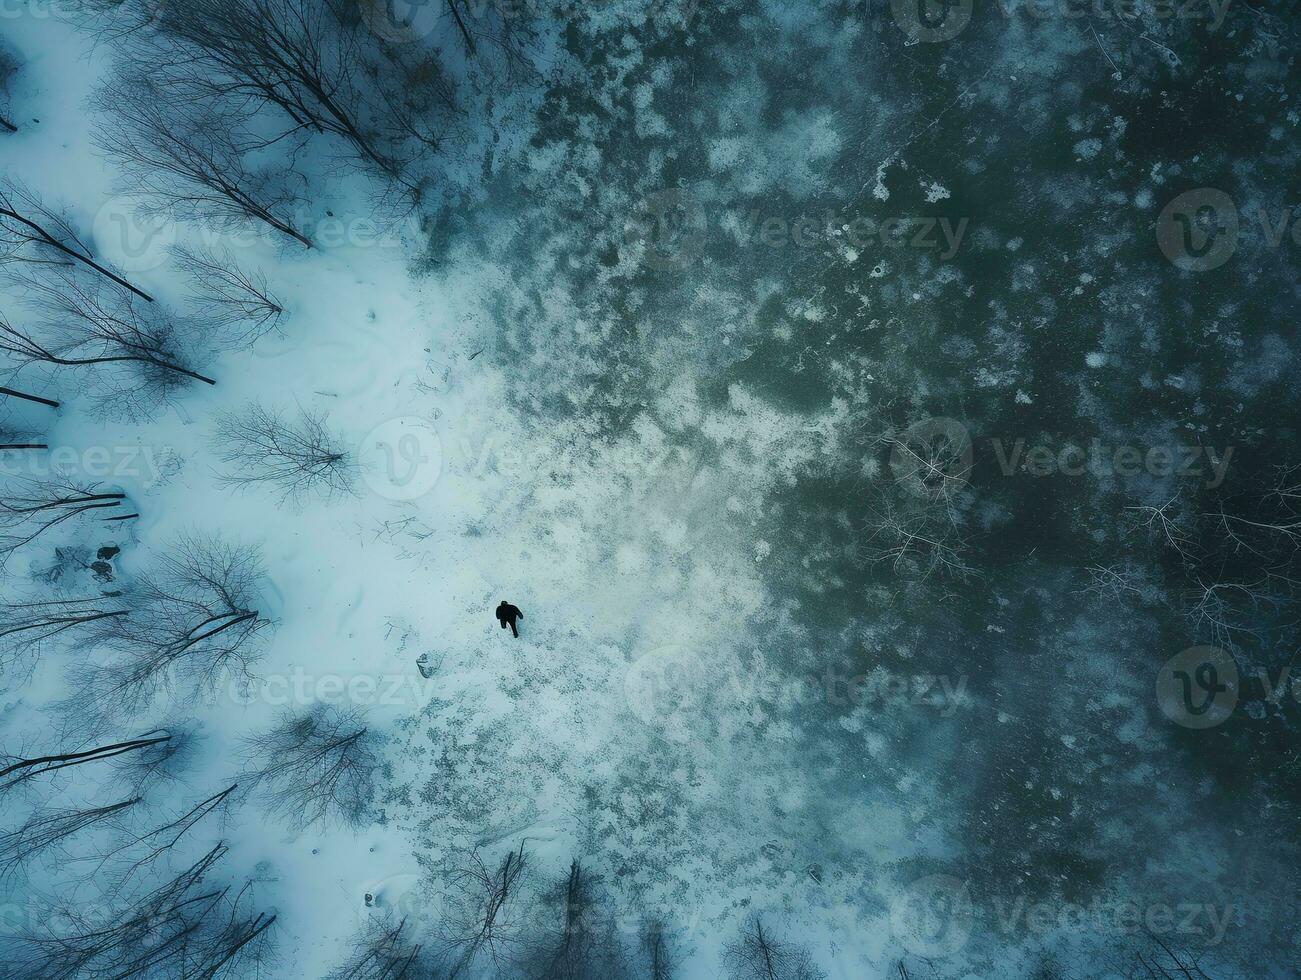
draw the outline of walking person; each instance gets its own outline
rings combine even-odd
[[[496,616],[503,630],[509,625],[514,637],[518,638],[519,634],[516,623],[516,619],[522,619],[524,615],[519,608],[503,600],[496,609]]]

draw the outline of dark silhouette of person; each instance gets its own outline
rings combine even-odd
[[[524,616],[523,612],[517,607],[503,600],[496,609],[496,616],[503,630],[509,625],[514,637],[518,638],[519,635],[515,620]]]

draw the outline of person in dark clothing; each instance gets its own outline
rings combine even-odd
[[[515,638],[519,636],[516,624],[517,617],[522,619],[524,615],[519,608],[503,600],[496,609],[496,616],[503,630],[509,625]]]

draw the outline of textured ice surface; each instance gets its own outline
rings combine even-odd
[[[1246,235],[1222,276],[1193,280],[1162,258],[1151,233],[1159,208],[1188,187],[1229,188],[1245,214],[1295,203],[1297,113],[1288,110],[1293,27],[1246,8],[1221,25],[1105,12],[1088,19],[984,8],[951,41],[911,43],[885,5],[762,3],[692,7],[688,18],[608,3],[559,23],[547,38],[548,72],[502,104],[476,93],[477,112],[498,114],[446,165],[446,210],[368,241],[300,252],[267,243],[240,251],[288,300],[284,333],[218,360],[216,389],[188,391],[150,421],[93,421],[67,387],[51,445],[146,447],[152,463],[119,479],[143,513],[131,529],[70,542],[123,545],[117,573],[129,577],[175,534],[198,527],[261,545],[275,627],[257,696],[184,706],[208,731],[194,785],[230,774],[233,741],[268,722],[281,701],[339,678],[386,736],[386,773],[363,830],[298,833],[241,809],[226,832],[233,864],[281,914],[285,977],[323,977],[363,918],[367,891],[436,937],[453,871],[475,847],[495,860],[524,843],[544,880],[583,858],[630,921],[657,914],[690,950],[688,977],[715,977],[721,945],[753,913],[802,941],[832,977],[1138,976],[1152,934],[1217,977],[1291,975],[1296,856],[1295,705],[1261,700],[1210,737],[1169,724],[1152,694],[1159,667],[1198,636],[1176,612],[1188,586],[1178,560],[1133,525],[1130,508],[1159,505],[1185,488],[1170,472],[1100,467],[1081,477],[1002,467],[1018,439],[1060,461],[1062,448],[1182,446],[1238,446],[1243,486],[1289,457],[1295,418],[1295,247]],[[4,170],[66,204],[110,261],[134,263],[93,219],[114,194],[114,167],[88,146],[84,100],[108,57],[61,21],[14,18],[4,29],[29,62],[22,92],[42,121],[0,141]],[[325,412],[362,458],[358,496],[291,507],[219,486],[210,447],[215,412],[256,399]],[[940,503],[896,476],[898,435],[953,418],[975,438],[975,472]],[[313,176],[310,219],[319,228],[368,217],[371,185],[325,161]],[[1287,597],[1249,615],[1260,636],[1235,641],[1244,666],[1281,667],[1296,645]],[[67,681],[56,663],[5,702],[6,744],[23,742]],[[184,293],[165,260],[136,275],[180,309]],[[504,597],[525,609],[518,642],[497,628],[490,611]],[[10,891],[15,908],[60,880],[54,870]],[[424,493],[407,500],[390,467],[410,464]],[[50,559],[38,552],[9,572],[25,582]]]

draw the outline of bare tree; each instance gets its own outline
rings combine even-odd
[[[825,980],[825,974],[814,962],[808,950],[803,946],[776,938],[763,924],[761,918],[755,917],[746,923],[737,939],[724,947],[724,956],[729,968],[729,976],[735,980]]]
[[[1089,584],[1076,593],[1093,595],[1107,602],[1127,600],[1149,605],[1160,600],[1161,591],[1149,570],[1134,561],[1120,561],[1102,565],[1087,566],[1086,571],[1090,578]]]
[[[90,625],[106,617],[126,615],[126,610],[117,607],[112,600],[103,596],[78,598],[60,598],[0,604],[0,677],[16,673],[27,674],[43,651],[75,641],[76,635]]]
[[[75,702],[100,707],[108,716],[145,707],[161,692],[170,688],[193,693],[213,690],[221,681],[247,678],[260,652],[260,641],[269,622],[257,609],[263,577],[257,552],[209,537],[190,535],[180,537],[158,561],[156,570],[137,578],[123,596],[127,616],[101,619],[91,627],[91,642],[113,655],[107,663],[84,672]]]
[[[537,70],[528,56],[528,51],[537,39],[536,26],[526,5],[510,7],[497,3],[487,3],[463,0],[443,0],[443,5],[448,12],[469,57],[482,60],[496,54],[497,67],[503,68],[508,80],[520,75],[532,76],[537,74]],[[364,0],[368,3],[377,3],[381,0]]]
[[[55,408],[59,407],[60,402],[5,387],[0,387],[0,396],[15,398]]]
[[[512,903],[517,901],[528,862],[522,843],[517,851],[508,852],[495,867],[488,865],[478,849],[470,854],[467,863],[450,874],[450,893],[440,952],[449,980],[464,976],[476,976],[483,969],[503,970],[509,966],[522,939],[509,914]]]
[[[145,797],[161,786],[173,786],[181,782],[184,774],[194,761],[203,740],[199,729],[193,724],[169,724],[166,739],[146,744],[138,751],[120,754],[110,763],[117,777],[136,795]]]
[[[87,829],[119,816],[139,803],[141,799],[137,797],[104,806],[36,811],[16,829],[0,835],[0,881],[10,877],[30,861],[61,849],[68,839]]]
[[[426,953],[422,953],[423,946],[406,935],[406,919],[395,924],[382,920],[370,922],[355,939],[353,952],[345,963],[327,975],[325,980],[436,980],[437,974]]]
[[[0,182],[0,247],[8,257],[36,263],[65,266],[77,264],[93,271],[145,301],[153,302],[153,298],[97,261],[91,250],[77,234],[66,216],[44,205],[38,197],[15,180],[6,179]]]
[[[890,469],[896,481],[916,497],[933,500],[952,500],[966,485],[970,477],[973,463],[971,440],[964,427],[952,420],[936,419],[913,425],[888,441],[890,448]]]
[[[125,188],[169,217],[191,217],[211,221],[260,221],[309,248],[313,245],[282,213],[295,199],[270,172],[260,173],[250,170],[240,145],[242,120],[238,114],[212,106],[202,106],[179,101],[167,86],[126,67],[121,78],[95,95],[95,106],[108,120],[94,132],[96,144],[121,162],[127,175]]]
[[[199,324],[169,316],[153,309],[142,309],[134,297],[56,269],[48,276],[28,277],[29,296],[42,315],[42,323],[19,328],[0,318],[0,348],[22,367],[39,364],[63,367],[94,367],[93,382],[103,391],[102,400],[108,410],[131,415],[146,411],[182,385],[194,381],[215,385],[215,380],[198,372],[191,363],[204,339]]]
[[[296,420],[286,420],[283,415],[253,402],[239,412],[227,412],[218,417],[214,442],[219,458],[234,469],[220,477],[224,484],[239,487],[265,485],[276,488],[282,500],[301,498],[311,492],[331,496],[352,493],[353,458],[342,446],[339,439],[327,426],[323,417],[303,410]]]
[[[89,749],[21,758],[9,756],[0,769],[0,794],[38,777],[72,767],[108,760],[160,746],[165,746],[172,738],[171,733],[164,731],[153,731],[129,740],[99,746]]]
[[[1123,965],[1117,975],[1122,977],[1146,980],[1217,980],[1213,975],[1206,972],[1202,964],[1206,958],[1205,954],[1172,941],[1167,937],[1146,932],[1123,945],[1124,953],[1120,959]]]
[[[98,42],[121,42],[135,34],[156,28],[163,6],[155,0],[78,0],[78,12],[88,16],[82,27],[89,30]]]
[[[640,955],[641,975],[650,980],[670,980],[679,975],[680,963],[677,950],[672,937],[667,931],[663,922],[656,920],[650,920],[644,925],[640,939]]]
[[[99,490],[100,484],[85,484],[62,478],[44,480],[19,478],[0,488],[0,568],[17,551],[58,526],[92,512],[117,509],[126,498],[123,492]]]
[[[224,819],[236,797],[239,784],[231,784],[161,824],[138,833],[129,833],[101,853],[95,871],[96,880],[109,882],[102,889],[109,895],[116,896],[128,889],[139,871],[171,855],[187,834],[209,817]]]
[[[318,133],[340,139],[366,166],[373,167],[410,197],[419,197],[424,180],[407,176],[413,162],[440,149],[462,116],[454,86],[440,63],[437,46],[388,43],[373,28],[373,9],[348,0],[193,0],[183,5],[166,5],[157,20],[157,31],[133,33],[122,46],[134,77],[145,73],[186,112],[211,111],[229,120],[251,120],[234,143],[240,153],[254,153],[271,145],[298,145]],[[501,42],[509,45],[512,31],[501,32]],[[512,17],[502,23],[512,27],[521,19]]]
[[[193,299],[205,323],[218,330],[232,334],[232,339],[240,346],[248,345],[270,332],[277,331],[285,311],[282,301],[271,292],[265,277],[258,273],[249,274],[241,270],[228,250],[207,250],[195,248],[178,247],[173,250],[180,266],[190,279]]]
[[[59,402],[8,388],[0,387],[0,451],[21,451],[26,452],[49,449],[32,424],[30,405],[40,405],[57,408]]]
[[[36,437],[27,430],[19,430],[6,425],[0,425],[0,451],[32,451],[49,449],[48,444],[33,441]]]
[[[1183,561],[1190,561],[1194,544],[1187,526],[1187,516],[1179,512],[1181,502],[1177,495],[1158,506],[1150,505],[1136,505],[1125,508],[1133,528],[1142,528],[1159,538],[1164,545],[1172,549]]]
[[[379,766],[378,735],[366,726],[360,712],[320,703],[301,713],[287,712],[272,729],[245,739],[246,769],[240,781],[261,797],[270,815],[293,820],[300,829],[322,821],[337,821],[349,826],[359,826],[372,795],[375,773]]]
[[[566,877],[555,891],[552,903],[558,920],[553,927],[531,943],[533,948],[525,959],[524,971],[527,976],[541,980],[615,980],[626,975],[626,966],[611,916],[605,910],[598,883],[592,880],[578,861],[573,860]]]
[[[40,918],[42,925],[0,939],[0,954],[16,975],[29,980],[95,980],[172,977],[197,980],[256,975],[272,961],[274,951],[271,938],[276,916],[250,909],[251,891],[247,884],[237,890],[210,880],[228,849],[220,843],[193,864],[143,894],[93,914],[68,901]]]
[[[385,173],[396,174],[400,168],[390,141],[375,125],[383,119],[358,68],[363,62],[360,49],[371,37],[339,22],[329,4],[302,0],[194,0],[167,8],[161,21],[162,37],[172,42],[170,50],[161,50],[157,43],[149,50],[133,52],[137,61],[158,66],[169,86],[212,105],[239,105],[246,115],[272,106],[284,113],[296,128],[341,136],[364,158]]]
[[[1188,625],[1196,636],[1232,650],[1249,640],[1261,641],[1281,616],[1286,614],[1301,591],[1301,573],[1296,570],[1301,551],[1301,468],[1284,466],[1272,474],[1218,494],[1207,504],[1175,496],[1158,505],[1140,504],[1127,507],[1134,528],[1145,532],[1148,538],[1176,558],[1184,576],[1179,591]]]
[[[865,525],[858,529],[857,555],[870,564],[888,564],[894,571],[907,571],[923,579],[935,574],[960,579],[970,575],[972,570],[963,556],[965,545],[957,520],[957,513],[943,501],[927,501],[910,498],[898,502],[885,494],[873,509]]]
[[[0,129],[11,133],[18,131],[13,119],[10,85],[20,66],[19,62],[13,51],[0,44]]]

